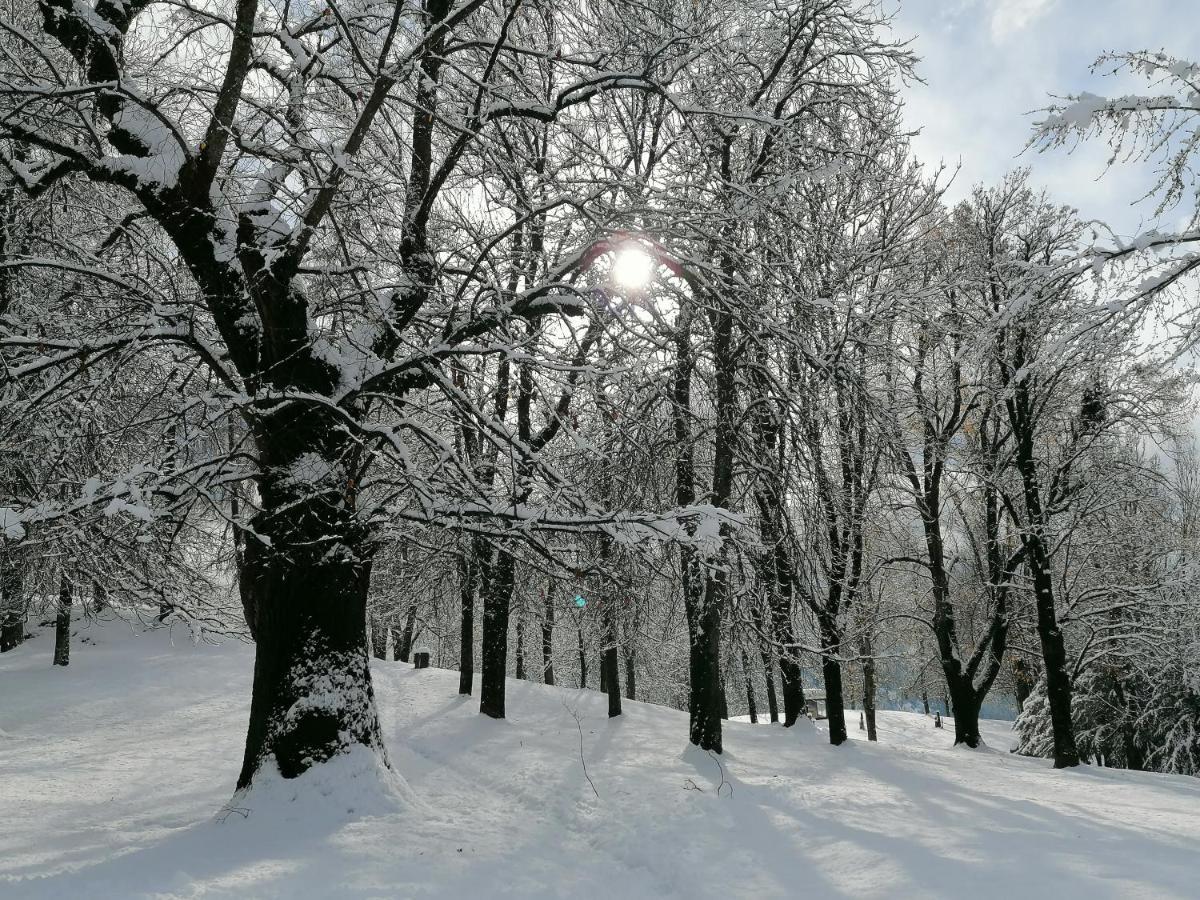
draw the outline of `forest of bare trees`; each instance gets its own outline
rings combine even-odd
[[[269,764],[289,778],[362,746],[386,759],[368,666],[427,651],[493,719],[506,717],[506,677],[604,690],[612,717],[632,698],[689,710],[691,744],[720,754],[724,719],[744,713],[792,727],[806,716],[806,691],[822,690],[833,745],[882,707],[917,706],[953,715],[954,741],[977,748],[983,706],[1013,707],[1021,752],[1077,763],[1200,775],[1200,452],[1193,442],[1196,226],[1120,240],[1040,189],[1023,168],[950,201],[954,173],[916,159],[900,110],[917,59],[872,1],[438,0],[386,3],[7,0],[0,36],[0,650],[14,649],[34,622],[57,622],[56,665],[69,665],[72,618],[120,614],[255,642],[254,685],[239,788]],[[1068,98],[1040,114],[1029,152],[1108,139],[1128,165],[1156,168],[1163,211],[1191,200],[1197,66],[1144,53],[1101,62],[1147,82],[1147,96]]]

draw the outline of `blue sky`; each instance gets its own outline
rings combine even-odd
[[[1133,204],[1151,184],[1151,169],[1144,163],[1119,164],[1105,174],[1106,146],[1099,140],[1073,151],[1022,152],[1036,116],[1028,114],[1047,104],[1050,95],[1086,91],[1106,95],[1126,92],[1133,84],[1089,73],[1089,66],[1103,50],[1158,49],[1200,62],[1200,2],[1191,0],[885,0],[896,11],[896,34],[913,38],[913,50],[922,58],[917,73],[926,81],[907,90],[907,125],[922,129],[914,144],[918,155],[928,163],[962,164],[951,194],[953,200],[965,195],[974,183],[995,183],[1008,168],[1031,166],[1035,182],[1048,189],[1055,198],[1078,208],[1084,217],[1102,219],[1124,234],[1135,234],[1152,224],[1153,203]]]

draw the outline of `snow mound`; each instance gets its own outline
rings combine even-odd
[[[230,802],[217,813],[215,820],[219,823],[254,820],[255,828],[265,822],[315,822],[332,819],[357,819],[398,814],[420,803],[403,777],[367,748],[359,746],[338,755],[293,779],[283,778],[273,761],[268,761],[255,776],[250,787],[237,791]]]

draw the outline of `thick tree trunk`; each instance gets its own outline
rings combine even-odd
[[[545,684],[551,686],[555,685],[555,679],[553,661],[553,636],[555,612],[552,591],[548,591],[545,600],[542,630],[543,679]]]
[[[480,713],[493,718],[504,718],[509,627],[510,604],[514,583],[515,560],[512,554],[497,546],[493,563],[488,567],[487,578],[481,589],[484,602],[481,671],[481,696]]]
[[[826,712],[830,744],[837,746],[846,741],[848,736],[846,728],[841,664],[837,656],[840,650],[841,637],[835,625],[826,619],[821,622],[822,639],[824,646],[822,665],[826,697]]]
[[[981,704],[981,699],[977,693],[969,688],[954,693],[953,704],[955,739],[955,745],[962,744],[972,748],[981,747],[982,739],[979,729],[979,719]]]
[[[244,761],[237,787],[246,788],[263,765],[274,765],[285,778],[297,777],[313,766],[363,745],[385,759],[369,670],[367,650],[366,605],[369,582],[368,536],[341,490],[328,491],[329,481],[306,486],[307,494],[297,497],[289,474],[300,453],[295,441],[282,442],[284,459],[271,468],[269,455],[264,461],[273,475],[263,490],[264,510],[255,517],[252,533],[267,540],[247,539],[245,568],[256,603],[257,637],[252,698]],[[297,427],[312,426],[302,420]]]
[[[752,724],[757,724],[758,720],[756,699],[753,680],[753,673],[750,664],[749,657],[744,648],[741,650],[741,658],[745,682],[749,717]]]
[[[460,556],[458,563],[461,612],[460,620],[459,678],[459,695],[471,695],[473,687],[474,663],[474,616],[476,589],[476,568],[474,554],[469,551]]]
[[[72,584],[68,576],[63,574],[60,578],[59,596],[57,610],[53,666],[68,666],[70,659],[70,635],[72,619]]]

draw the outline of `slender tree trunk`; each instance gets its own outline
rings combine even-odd
[[[779,709],[771,655],[768,649],[764,648],[762,656],[765,673],[767,693],[768,708],[770,723],[779,723]]]
[[[618,631],[615,608],[615,599],[609,591],[601,600],[601,612],[605,633],[604,640],[605,644],[602,656],[602,673],[603,689],[608,697],[608,714],[610,718],[620,716],[622,712],[621,699],[621,688],[619,674],[619,650]]]
[[[921,697],[923,706],[923,711],[926,716],[930,715],[930,706],[927,687],[923,684],[922,687],[922,693]]]
[[[70,659],[70,635],[72,620],[72,583],[67,575],[63,574],[60,578],[59,596],[57,610],[53,666],[68,666]]]
[[[580,673],[579,678],[579,685],[580,689],[586,689],[587,685],[587,658],[582,625],[577,629],[578,647],[579,669]]]
[[[468,695],[472,694],[474,669],[474,615],[476,588],[476,568],[473,550],[468,550],[458,559],[459,584],[461,609],[459,665],[460,676],[459,685],[459,695]]]
[[[744,648],[741,650],[741,658],[746,688],[749,718],[752,724],[757,724],[758,720],[756,700],[753,679],[753,673],[750,664],[749,657]]]
[[[635,652],[630,646],[625,649],[624,657],[626,674],[625,693],[625,698],[629,700],[636,700],[636,677]]]
[[[837,746],[845,742],[848,736],[846,727],[841,664],[837,656],[839,652],[841,637],[835,624],[823,616],[820,623],[824,647],[822,665],[826,696],[826,711],[830,744]]]
[[[1035,537],[1034,542],[1038,549],[1030,553],[1029,566],[1031,570],[1036,603],[1038,630],[1044,660],[1048,703],[1051,715],[1054,749],[1054,766],[1059,769],[1079,765],[1080,759],[1076,744],[1072,716],[1072,689],[1070,676],[1067,670],[1067,661],[1064,637],[1057,621],[1049,563],[1039,541]]]
[[[527,676],[525,655],[523,617],[518,613],[515,625],[516,635],[515,658],[515,677],[519,680],[526,680]]]
[[[416,604],[412,604],[408,610],[403,631],[394,654],[397,660],[405,663],[409,662],[413,647],[417,612]]]
[[[863,642],[864,659],[863,666],[863,710],[866,721],[866,728],[869,741],[877,741],[876,718],[876,667],[871,639],[864,635]]]
[[[542,641],[543,673],[544,683],[551,686],[555,684],[553,645],[553,634],[555,613],[554,609],[553,592],[548,590],[546,595],[542,628]]]
[[[1024,702],[1028,699],[1036,678],[1032,675],[1029,665],[1024,658],[1018,657],[1013,662],[1012,667],[1014,682],[1015,699],[1019,712],[1023,711]]]
[[[379,615],[371,616],[371,635],[372,653],[375,659],[383,660],[387,660],[387,650],[388,630]]]
[[[484,602],[481,672],[481,698],[480,713],[494,718],[504,718],[510,607],[514,582],[515,559],[511,553],[497,546],[493,563],[489,566],[482,593]]]
[[[1026,551],[1025,562],[1033,583],[1038,632],[1042,650],[1054,746],[1054,767],[1061,768],[1077,766],[1080,761],[1071,713],[1072,697],[1071,677],[1067,669],[1065,642],[1057,617],[1050,557],[1046,537],[1047,516],[1042,504],[1042,494],[1034,450],[1035,422],[1028,385],[1024,380],[1016,380],[1011,394],[1005,401],[1014,437],[1016,464],[1021,477],[1026,520],[1021,536]],[[1017,358],[1023,363],[1023,354]]]

